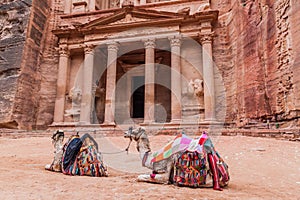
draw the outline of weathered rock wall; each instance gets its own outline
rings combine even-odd
[[[58,65],[58,53],[56,49],[58,45],[58,40],[56,36],[52,32],[57,26],[58,19],[63,12],[63,0],[58,0],[56,1],[49,1],[52,2],[50,5],[52,7],[49,18],[47,26],[45,32],[45,48],[44,46],[42,61],[41,61],[39,73],[41,78],[41,83],[39,93],[39,104],[37,112],[36,121],[35,125],[37,129],[46,129],[53,121],[54,109],[56,94],[57,69]]]
[[[300,8],[300,5],[298,0],[292,0],[290,1],[291,9],[289,12],[290,26],[291,30],[290,31],[291,35],[292,51],[292,58],[293,58],[291,62],[292,64],[291,68],[293,72],[294,75],[292,81],[293,85],[294,101],[295,110],[291,112],[291,116],[298,116],[299,118],[300,112],[300,33],[300,16],[299,12]],[[298,124],[299,126],[299,121]]]
[[[3,2],[1,8],[2,18],[4,26],[1,34],[5,36],[1,38],[1,46],[3,46],[2,54],[5,62],[1,63],[2,77],[2,82],[1,87],[5,88],[1,91],[8,100],[4,101],[5,105],[1,105],[1,120],[2,127],[12,126],[22,128],[31,129],[33,124],[35,124],[39,98],[40,75],[39,70],[40,63],[43,52],[44,46],[45,31],[47,26],[47,20],[49,13],[49,1],[27,0],[20,1],[16,0],[16,1]],[[3,113],[2,108],[5,108]]]
[[[217,0],[212,2],[213,9],[219,9],[220,13],[219,22],[214,43],[214,58],[218,67],[222,72],[226,89],[227,99],[227,122],[232,122],[239,126],[243,126],[251,124],[251,122],[263,122],[268,119],[275,122],[286,122],[296,119],[299,115],[299,93],[295,92],[299,89],[299,75],[296,74],[299,69],[299,62],[295,56],[295,52],[299,51],[297,43],[299,43],[296,33],[299,29],[297,18],[299,19],[299,14],[296,13],[297,7],[295,1],[287,0]]]
[[[30,14],[31,6],[31,0],[25,1],[9,1],[11,2],[2,1],[0,5],[0,109],[0,127],[15,127],[18,125],[12,115],[13,113],[13,108],[15,101],[15,96],[17,92],[17,86],[18,80],[20,76],[22,57],[23,52],[26,39],[27,28]]]

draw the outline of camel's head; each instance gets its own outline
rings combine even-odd
[[[144,132],[145,134],[145,129],[142,127],[136,128],[138,129],[133,129],[133,127],[129,127],[128,131],[125,132],[124,135],[125,138],[130,138],[131,141],[132,139],[136,141],[138,141],[140,137]]]
[[[63,141],[64,137],[64,131],[62,130],[56,130],[58,131],[54,132],[51,138],[52,139],[52,143],[55,143],[60,140]]]

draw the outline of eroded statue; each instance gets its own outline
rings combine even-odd
[[[80,115],[80,109],[82,96],[82,92],[80,88],[76,87],[73,87],[70,91],[68,97],[72,104],[72,108],[68,110],[65,111],[65,115],[68,116],[76,116]]]
[[[203,88],[203,80],[199,79],[194,79],[196,80],[190,80],[189,84],[188,85],[188,92],[189,94],[193,94],[194,96],[198,97],[202,96],[204,91]]]

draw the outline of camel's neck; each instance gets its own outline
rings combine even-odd
[[[151,164],[152,154],[150,146],[149,140],[146,134],[144,134],[146,133],[142,134],[137,142],[137,147],[140,154],[140,158],[142,159],[143,166],[147,167],[148,168],[153,169],[153,166]]]
[[[64,137],[58,137],[57,140],[54,141],[55,155],[55,161],[57,162],[61,162],[61,161],[63,154],[63,141]]]
[[[54,140],[54,147],[56,151],[59,151],[61,149],[62,149],[63,144],[62,146],[63,142],[63,137],[59,137],[55,142]]]

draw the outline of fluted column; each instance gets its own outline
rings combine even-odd
[[[208,121],[215,121],[215,92],[214,73],[212,55],[212,34],[205,34],[200,36],[200,40],[202,45],[203,59],[203,67],[204,87],[204,96],[205,116],[205,120]]]
[[[115,96],[116,82],[117,62],[118,47],[118,43],[117,44],[116,42],[108,44],[107,50],[108,52],[107,60],[107,64],[106,91],[105,112],[104,124],[111,125],[115,125]]]
[[[66,45],[64,46],[60,46],[59,49],[59,63],[58,70],[57,87],[57,91],[55,103],[54,114],[54,121],[55,123],[64,121],[65,99],[66,92],[67,86],[67,80],[69,64],[69,51],[67,46]]]
[[[177,123],[181,122],[181,67],[180,54],[181,38],[177,37],[172,37],[174,38],[170,38],[171,54],[171,122],[173,123]]]
[[[82,99],[81,103],[80,120],[81,123],[90,124],[91,122],[92,102],[93,102],[92,98],[93,98],[92,90],[93,84],[93,76],[94,60],[94,56],[93,45],[86,45],[84,49],[85,57],[84,56],[83,73],[83,82]]]
[[[154,113],[155,97],[155,40],[153,39],[149,39],[144,41],[145,49],[145,96],[144,117],[144,123],[150,123],[155,121]]]

